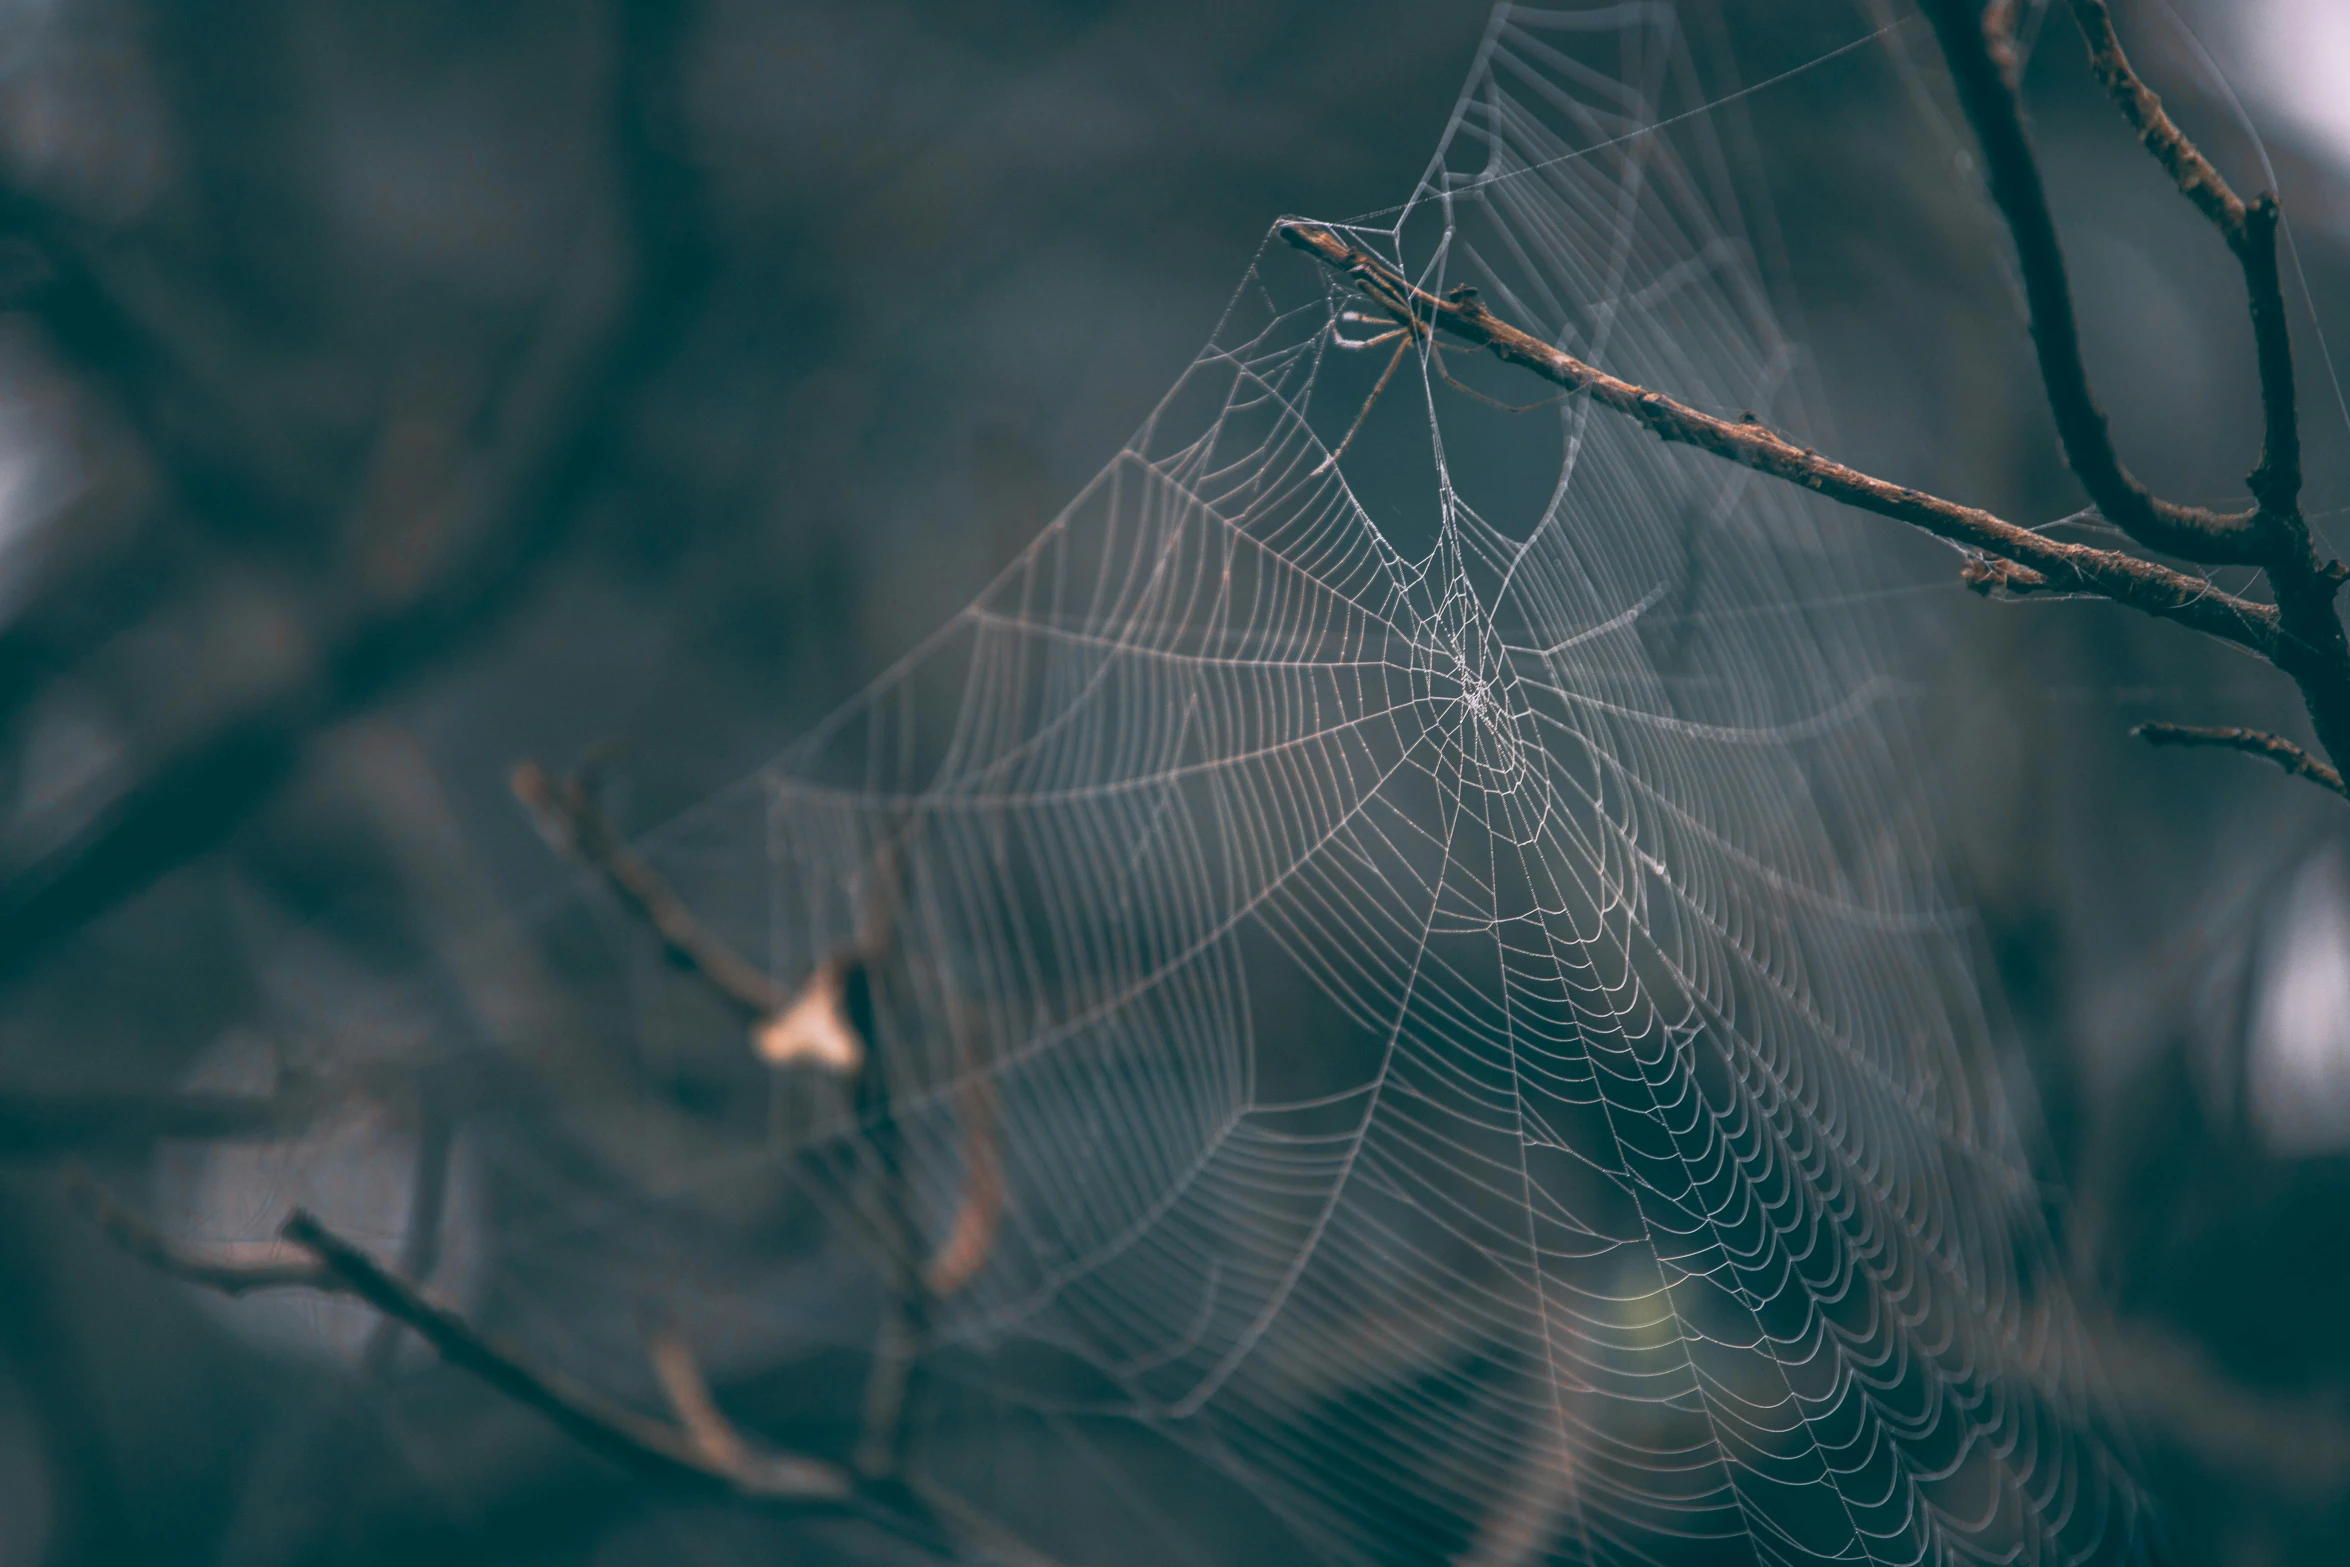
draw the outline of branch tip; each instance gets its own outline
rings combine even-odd
[[[2129,733],[2157,747],[2230,749],[2265,758],[2289,773],[2344,797],[2350,797],[2350,790],[2337,770],[2298,745],[2276,734],[2238,726],[2201,726],[2151,720],[2133,726]]]

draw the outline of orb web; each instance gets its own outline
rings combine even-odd
[[[1394,339],[1350,283],[1268,238],[1208,347],[1123,451],[967,609],[781,761],[653,850],[694,902],[791,982],[874,940],[869,1021],[924,1245],[941,1240],[973,1175],[970,1126],[984,1104],[1003,1207],[984,1264],[933,1312],[910,1459],[933,1485],[1046,1547],[1110,1527],[1130,1558],[1220,1560],[1244,1537],[1331,1562],[2130,1561],[2149,1552],[2146,1510],[2108,1433],[2006,1084],[1971,926],[1949,895],[1864,524],[1574,400],[1508,412],[1544,389],[1416,339],[1376,394]],[[1499,9],[1434,159],[1403,208],[1337,227],[1431,291],[1471,285],[1494,311],[1607,370],[1711,409],[1806,428],[1794,349],[1777,327],[1724,137],[1668,7],[1554,11]],[[822,1084],[780,1079],[758,1153],[847,1232],[861,1203],[858,1111]],[[856,1312],[796,1316],[771,1285],[735,1309],[862,1349]],[[766,849],[755,887],[722,828],[756,815]]]

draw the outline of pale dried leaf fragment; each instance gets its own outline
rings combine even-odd
[[[980,1272],[992,1251],[1001,1220],[1005,1192],[1003,1172],[996,1146],[995,1101],[985,1077],[973,1076],[963,1097],[966,1134],[964,1195],[948,1239],[928,1263],[923,1283],[933,1298],[944,1299],[957,1293]]]
[[[862,1066],[865,1046],[846,1015],[844,974],[837,960],[820,964],[788,1006],[754,1024],[752,1031],[753,1048],[760,1059],[772,1067],[808,1065],[846,1077],[855,1075]]]

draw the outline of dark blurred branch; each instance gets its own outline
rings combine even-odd
[[[167,1276],[233,1296],[256,1290],[299,1287],[332,1291],[338,1287],[330,1270],[311,1252],[283,1241],[194,1248],[175,1241],[119,1202],[79,1165],[68,1165],[63,1175],[66,1198],[118,1247]]]
[[[623,903],[658,935],[667,953],[755,1023],[785,1012],[795,999],[770,977],[709,933],[661,878],[625,841],[590,797],[587,785],[577,776],[552,776],[535,762],[525,761],[514,768],[510,778],[515,795],[531,810],[552,844],[599,874]]]
[[[871,1477],[894,1476],[903,1470],[909,1436],[912,1384],[928,1334],[932,1299],[905,1157],[903,1128],[897,1114],[885,1056],[875,1037],[871,972],[858,961],[845,971],[844,1016],[865,1047],[853,1087],[853,1102],[863,1134],[870,1175],[866,1201],[885,1277],[888,1302],[867,1381],[861,1436],[854,1460],[860,1472]]]
[[[46,1500],[53,1521],[44,1559],[49,1562],[137,1561],[145,1542],[125,1500],[120,1474],[122,1441],[119,1410],[104,1397],[102,1366],[112,1347],[93,1342],[94,1316],[85,1293],[69,1285],[46,1236],[27,1223],[34,1210],[12,1197],[0,1207],[0,1277],[9,1281],[0,1301],[0,1352],[26,1397],[52,1470]]]
[[[2236,726],[2199,726],[2157,721],[2139,724],[2130,733],[2158,747],[2231,749],[2267,758],[2288,772],[2336,793],[2350,795],[2339,772],[2299,746],[2275,734]]]
[[[450,1364],[474,1374],[511,1399],[539,1413],[587,1447],[627,1467],[750,1499],[844,1502],[851,1496],[851,1481],[842,1470],[813,1460],[796,1459],[781,1463],[752,1463],[746,1450],[716,1455],[685,1430],[620,1406],[550,1370],[532,1367],[520,1356],[488,1339],[455,1313],[425,1298],[412,1284],[385,1269],[306,1212],[296,1210],[282,1228],[285,1239],[314,1256],[340,1291],[353,1295],[418,1333]]]
[[[134,1149],[164,1138],[179,1138],[218,1141],[275,1136],[310,1119],[333,1098],[319,1086],[288,1086],[269,1096],[196,1092],[177,1093],[95,1092],[74,1093],[0,1092],[0,1161],[44,1158],[96,1149]]]
[[[69,839],[16,864],[0,864],[0,977],[178,866],[218,846],[277,791],[312,735],[360,711],[495,623],[579,511],[587,486],[608,461],[614,428],[634,392],[669,356],[712,271],[696,172],[682,155],[673,81],[686,23],[680,8],[640,0],[615,7],[622,35],[615,53],[620,234],[588,233],[496,411],[491,439],[456,476],[462,516],[433,530],[431,559],[386,597],[380,573],[353,570],[309,628],[310,649],[264,688],[230,700],[206,721],[139,758],[105,807]],[[19,192],[0,218],[40,248],[54,282],[27,300],[82,369],[109,374],[125,414],[144,436],[182,506],[233,509],[260,502],[251,489],[172,432],[215,402],[165,332],[142,320],[111,280],[122,246]],[[234,516],[213,519],[224,536],[238,534]]]

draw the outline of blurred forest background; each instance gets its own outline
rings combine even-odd
[[[403,1072],[365,1115],[194,1144],[188,1092],[257,1092],[320,1060],[389,1062],[436,1033],[504,1047],[560,953],[489,986],[450,956],[544,930],[577,884],[508,792],[512,764],[600,756],[623,828],[650,829],[746,774],[955,611],[1098,469],[1187,364],[1276,216],[1362,213],[1409,193],[1487,21],[1484,0],[957,0],[599,0],[508,5],[4,0],[0,35],[0,1563],[893,1560],[906,1551],[855,1526],[684,1504],[632,1483],[347,1306],[203,1299],[118,1253],[59,1197],[69,1155],[166,1217],[263,1236],[290,1199],[312,1202],[459,1295],[494,1296],[494,1215],[531,1210],[456,1133],[480,1099],[620,1072],[641,1115],[599,1135],[626,1148],[758,1116],[757,1092],[679,1052],[618,1067],[535,1045],[448,1052],[467,1072]],[[2060,1234],[2186,1558],[2249,1564],[2337,1560],[2350,1503],[2350,809],[2241,756],[2146,752],[2126,732],[2147,717],[2302,729],[2289,689],[2269,670],[2105,605],[1986,605],[1963,592],[1947,552],[1915,551],[1920,691],[1960,848],[2042,1110]],[[2028,339],[1926,30],[1894,0],[1700,0],[1684,9],[1711,70],[1763,83],[1885,26],[1882,37],[1737,100],[1786,250],[1789,319],[1829,413],[1822,446],[1869,470],[2031,520],[2077,508],[2032,371]],[[2100,99],[2060,7],[2032,55],[2027,95],[2081,296],[2090,360],[2130,463],[2168,495],[2235,497],[2258,440],[2251,355],[2234,264]],[[2120,5],[2137,63],[2240,189],[2279,188],[2314,315],[2296,305],[2315,526],[2350,523],[2350,427],[2318,335],[2350,332],[2350,19],[2328,0]],[[753,1346],[713,1369],[731,1406],[778,1440],[836,1441],[849,1378]],[[596,1297],[676,1262],[614,1256],[555,1264],[581,1318],[502,1324],[626,1393],[644,1374],[594,1360]],[[806,1309],[870,1313],[853,1290]]]

